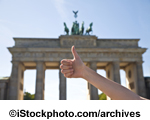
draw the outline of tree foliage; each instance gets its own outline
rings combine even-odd
[[[102,92],[99,96],[99,100],[107,100],[107,96],[103,93]]]
[[[35,94],[32,94],[28,92],[25,92],[24,95],[24,100],[34,100],[35,96]]]

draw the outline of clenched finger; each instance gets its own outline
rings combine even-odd
[[[64,74],[64,76],[70,78],[70,76],[74,73],[72,72]]]
[[[73,72],[73,69],[65,69],[67,70],[63,69],[60,71],[64,74]]]
[[[69,66],[61,64],[60,67],[62,69],[71,69],[72,67],[70,64]]]
[[[61,64],[66,65],[72,65],[72,62],[69,60],[63,60],[62,59]]]

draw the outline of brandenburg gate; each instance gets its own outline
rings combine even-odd
[[[9,82],[8,93],[8,99],[15,100],[19,100],[23,99],[24,77],[24,71],[28,69],[36,69],[36,76],[35,99],[38,100],[44,100],[45,72],[46,69],[58,69],[60,70],[59,66],[62,59],[71,59],[73,58],[72,54],[70,50],[72,45],[75,45],[77,51],[79,55],[86,65],[92,69],[96,71],[98,69],[104,69],[106,72],[106,77],[120,84],[120,69],[123,69],[126,73],[127,87],[134,92],[144,97],[146,96],[142,65],[143,61],[142,59],[142,55],[146,50],[146,48],[142,48],[138,46],[139,39],[100,39],[95,36],[87,35],[61,35],[60,37],[55,39],[41,38],[14,38],[15,44],[13,47],[8,48],[12,56],[12,71]],[[59,74],[59,100],[66,100],[66,79],[60,71]],[[88,83],[87,85],[88,93],[88,99],[93,100],[98,100],[98,91],[95,87]]]
[[[147,93],[146,92],[146,88],[144,79],[143,75],[142,62],[143,64],[142,55],[146,50],[146,48],[142,48],[138,46],[139,39],[100,39],[93,35],[88,35],[92,30],[93,23],[90,23],[88,29],[86,29],[86,33],[84,35],[84,23],[83,21],[80,30],[79,27],[79,22],[75,21],[72,26],[70,36],[69,34],[69,30],[65,22],[64,25],[64,30],[66,33],[66,35],[62,35],[58,38],[53,39],[43,38],[14,38],[15,44],[13,47],[8,48],[12,56],[12,72],[10,77],[7,81],[5,80],[0,80],[0,99],[20,100],[23,99],[24,77],[24,71],[28,69],[36,69],[36,76],[35,99],[38,100],[44,100],[45,76],[45,69],[59,69],[59,100],[66,100],[66,79],[61,72],[59,67],[61,59],[71,59],[73,58],[72,54],[70,50],[74,44],[79,55],[85,64],[86,65],[95,71],[98,69],[104,69],[106,72],[106,77],[120,84],[120,69],[122,69],[126,72],[126,76],[127,88],[136,93],[146,98]],[[88,83],[87,84],[88,93],[87,98],[90,100],[98,100],[98,89]],[[75,19],[77,17],[78,11],[73,11]]]

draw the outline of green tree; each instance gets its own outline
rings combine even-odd
[[[25,92],[24,95],[24,100],[34,100],[35,96],[35,94],[32,94],[28,92]]]
[[[99,100],[107,100],[107,96],[103,93],[102,92],[99,96]]]

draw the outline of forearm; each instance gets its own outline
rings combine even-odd
[[[133,92],[124,87],[117,83],[111,80],[107,79],[100,75],[96,73],[96,72],[85,66],[85,68],[83,72],[83,78],[89,82],[89,83],[93,85],[97,88],[103,92],[112,99],[115,100],[141,100],[140,96],[139,96]]]

